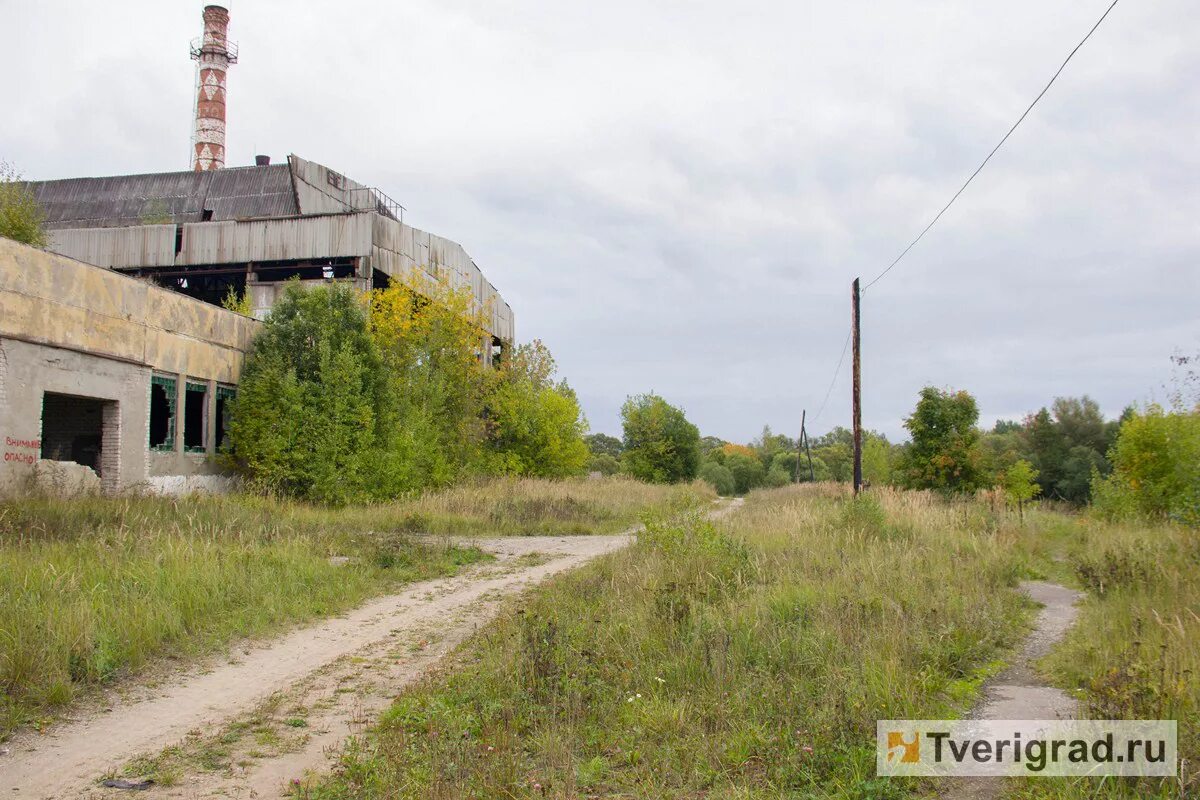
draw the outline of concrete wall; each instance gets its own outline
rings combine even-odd
[[[115,229],[74,229],[51,231],[51,250],[86,262],[118,269],[252,264],[261,262],[318,260],[326,258],[360,258],[360,276],[368,282],[373,269],[392,277],[404,277],[417,268],[434,274],[440,270],[448,271],[457,287],[468,287],[482,306],[490,309],[490,334],[511,342],[515,337],[513,311],[461,245],[368,210],[290,218],[196,223],[183,224],[178,254],[174,252],[175,238],[174,226],[137,226]],[[252,294],[256,315],[269,308],[277,292],[265,290]],[[150,245],[164,237],[164,227],[170,242],[156,249]],[[271,281],[258,281],[255,285],[266,285]]]
[[[41,453],[43,400],[46,392],[102,400],[104,420],[100,479],[106,492],[140,486],[196,488],[223,482],[214,462],[216,386],[237,384],[246,351],[262,326],[254,320],[114,272],[0,239],[0,441],[5,446],[0,468],[0,492],[25,486]],[[149,446],[150,383],[154,374],[175,378],[176,423],[173,438],[164,449],[152,451]],[[184,452],[183,413],[187,381],[206,387],[206,422],[202,452]]]
[[[31,485],[35,463],[41,458],[43,396],[45,392],[101,399],[116,404],[117,417],[106,420],[100,470],[102,489],[113,492],[145,480],[148,452],[147,414],[149,369],[129,363],[28,342],[0,337],[0,362],[6,366],[0,373],[0,387],[4,400],[0,407],[0,434],[3,438],[4,454],[0,467],[0,491],[21,489]]]
[[[380,211],[384,202],[376,191],[322,165],[290,155],[289,165],[298,216],[274,216],[169,225],[131,225],[126,227],[58,229],[50,232],[50,250],[91,264],[118,269],[254,264],[265,262],[318,260],[328,258],[359,258],[359,277],[369,281],[373,270],[399,278],[416,269],[448,271],[457,286],[470,288],[482,307],[490,308],[491,335],[510,342],[515,338],[513,311],[459,243],[412,227]],[[257,317],[267,309],[277,292],[263,288],[271,281],[257,281],[252,297]],[[170,174],[171,181],[188,177]]]

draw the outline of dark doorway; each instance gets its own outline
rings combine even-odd
[[[103,435],[103,412],[105,400],[46,392],[43,397],[41,458],[47,460],[70,461],[90,467],[99,475],[101,471],[101,458]]]

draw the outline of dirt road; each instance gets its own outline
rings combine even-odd
[[[413,584],[400,593],[379,598],[345,615],[300,628],[287,635],[168,677],[156,686],[134,685],[108,707],[85,708],[43,734],[26,733],[9,743],[0,758],[0,798],[106,798],[132,796],[127,790],[100,786],[104,779],[138,780],[152,774],[159,780],[151,789],[131,794],[139,798],[280,797],[291,783],[323,769],[349,736],[375,721],[402,688],[416,680],[496,614],[505,598],[556,574],[629,544],[632,534],[610,536],[514,537],[470,540],[497,558],[454,577]],[[741,505],[739,500],[717,506],[709,516],[722,516]]]

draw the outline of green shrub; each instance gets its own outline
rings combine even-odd
[[[846,501],[842,507],[840,517],[840,525],[846,529],[879,535],[884,531],[886,523],[886,515],[880,503],[874,498],[866,494],[861,494]]]
[[[698,477],[711,485],[720,495],[727,496],[735,494],[736,486],[733,475],[727,467],[714,461],[705,460],[700,468]]]
[[[785,468],[777,464],[773,464],[771,468],[767,471],[764,484],[770,488],[779,488],[787,485],[793,481],[791,472]]]
[[[494,455],[494,472],[533,477],[564,477],[581,473],[589,460],[589,449],[583,438],[588,428],[574,392],[564,381],[554,383],[555,363],[547,348],[539,340],[519,348],[500,371],[497,387],[488,398],[488,409],[491,426],[489,446]]]
[[[44,228],[45,214],[30,189],[13,167],[4,162],[0,162],[0,236],[36,247],[46,248],[48,241]]]
[[[380,447],[379,411],[386,398],[378,352],[368,332],[366,312],[349,286],[335,283],[306,291],[295,283],[287,286],[246,361],[238,394],[231,407],[229,460],[255,487],[325,503],[342,504],[368,498],[380,477],[374,452]]]
[[[697,476],[699,465],[699,431],[686,417],[683,410],[669,404],[662,398],[652,393],[628,398],[622,408],[624,439],[622,462],[626,473],[640,480],[655,483],[671,483],[691,480]]]
[[[598,472],[605,476],[609,476],[617,474],[620,470],[620,463],[617,458],[607,453],[600,453],[591,457],[588,465],[588,472]]]
[[[256,490],[277,492],[332,505],[385,500],[431,487],[444,487],[471,475],[500,474],[560,478],[581,473],[587,461],[586,424],[574,393],[565,382],[553,382],[554,362],[547,349],[538,342],[522,347],[497,370],[479,359],[483,314],[466,289],[455,289],[443,280],[423,279],[413,285],[397,280],[387,289],[362,296],[346,284],[336,283],[306,289],[296,282],[286,287],[249,355],[232,409],[227,460]]]
[[[766,471],[761,462],[754,456],[737,451],[726,454],[725,465],[732,475],[735,483],[735,489],[738,494],[744,494],[763,485],[766,479]]]
[[[1121,425],[1116,442],[1109,453],[1114,472],[1105,479],[1094,473],[1093,482],[1094,507],[1101,515],[1111,518],[1140,516],[1170,520],[1193,527],[1200,526],[1200,410],[1167,412],[1152,404],[1145,412],[1132,414]]]

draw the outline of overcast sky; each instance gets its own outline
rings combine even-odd
[[[1010,126],[1110,0],[855,0],[835,3],[779,2],[490,0],[304,1],[233,0],[231,31],[242,58],[230,71],[229,164],[248,165],[258,151],[282,160],[290,151],[377,186],[408,207],[406,222],[462,243],[515,310],[519,340],[541,338],[551,347],[596,431],[619,433],[619,407],[627,394],[653,390],[685,409],[705,434],[749,441],[764,425],[795,435],[802,407],[813,417],[825,394],[848,329],[850,281],[875,276],[918,233]],[[863,299],[864,424],[897,437],[922,385],[965,388],[978,398],[984,422],[1025,415],[1061,395],[1091,394],[1108,414],[1162,392],[1173,352],[1200,352],[1200,12],[1194,0],[1123,0],[1005,147],[932,232]],[[34,179],[188,169],[194,78],[187,42],[200,34],[202,1],[81,2],[0,0],[6,32],[0,156]],[[813,433],[849,422],[849,357]]]

